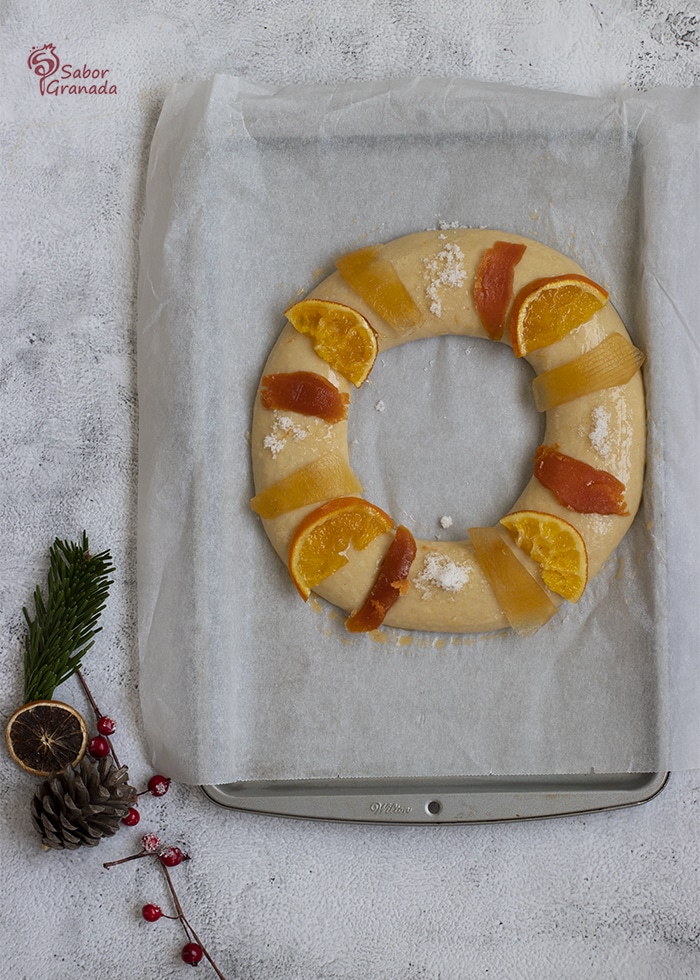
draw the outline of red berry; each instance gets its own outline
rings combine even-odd
[[[110,754],[111,749],[108,740],[100,735],[98,735],[91,739],[88,744],[88,753],[93,757],[98,759],[103,758]]]
[[[142,844],[143,850],[149,853],[155,853],[159,848],[161,843],[159,837],[155,834],[149,833],[142,836]]]
[[[183,947],[181,955],[184,962],[192,965],[196,965],[203,959],[203,949],[196,943],[190,942]]]
[[[124,825],[129,827],[134,826],[140,821],[140,814],[138,810],[134,807],[130,807],[126,815],[121,821]]]
[[[163,915],[162,909],[157,904],[147,904],[142,907],[142,915],[145,920],[150,922],[154,922],[160,919]]]
[[[168,790],[171,781],[170,778],[157,774],[150,778],[148,785],[148,789],[153,795],[158,797],[164,795]]]
[[[160,861],[168,867],[173,867],[178,865],[184,860],[188,859],[189,855],[185,854],[179,847],[173,846],[162,848],[159,854]]]
[[[112,735],[116,728],[116,724],[113,719],[103,715],[97,721],[96,726],[99,733],[106,736]]]

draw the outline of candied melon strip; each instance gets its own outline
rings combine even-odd
[[[646,355],[620,334],[614,332],[595,347],[571,361],[541,374],[532,381],[536,409],[544,412],[582,396],[600,390],[625,384],[635,375],[645,361]]]
[[[392,263],[381,255],[382,245],[372,245],[345,255],[335,263],[342,277],[369,306],[393,328],[398,331],[405,331],[417,325],[422,319],[421,313],[397,273]]]
[[[328,453],[305,465],[259,493],[250,500],[250,507],[261,517],[267,519],[274,518],[298,508],[325,500],[350,494],[362,493],[363,488],[358,478],[345,459],[337,453]]]
[[[497,528],[489,527],[469,528],[469,534],[480,565],[511,627],[521,636],[532,634],[556,614],[557,607],[537,581],[525,568],[505,541]]]

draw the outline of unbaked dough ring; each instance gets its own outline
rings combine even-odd
[[[500,231],[463,228],[413,233],[385,244],[381,255],[390,261],[421,312],[423,322],[406,333],[397,333],[350,288],[336,271],[308,293],[310,297],[343,303],[363,313],[377,332],[380,352],[411,340],[451,334],[487,338],[474,306],[472,292],[476,268],[485,250],[498,241],[523,243],[527,248],[515,269],[514,292],[537,278],[584,272],[568,257],[531,239]],[[544,443],[595,467],[609,471],[624,483],[628,516],[577,513],[565,507],[533,476],[510,510],[536,510],[560,516],[578,529],[587,547],[590,582],[616,548],[635,517],[641,497],[645,457],[645,409],[642,377],[638,371],[628,383],[580,397],[547,412]],[[417,541],[417,553],[409,578],[409,589],[388,612],[383,625],[404,629],[456,633],[480,633],[509,627],[507,621],[477,561],[470,541]],[[348,421],[333,424],[284,411],[284,429],[280,430],[280,413],[263,407],[258,396],[255,403],[251,435],[254,484],[258,493],[318,456],[333,450],[349,462]],[[350,563],[320,584],[313,592],[350,613],[365,601],[391,537],[383,534],[362,552],[352,552]],[[628,339],[628,333],[610,301],[587,322],[556,343],[525,356],[537,374],[570,361],[616,331]],[[286,324],[272,350],[262,373],[313,371],[333,381],[340,390],[351,395],[354,388],[315,354],[309,338]],[[439,287],[439,304],[435,306],[435,286],[425,271],[449,246],[458,248],[465,273],[462,282]],[[319,503],[262,522],[276,552],[285,563],[291,538],[301,519]],[[460,588],[424,587],[426,559],[433,554],[444,556],[440,561],[468,571],[468,579]],[[507,329],[501,342],[511,345]]]

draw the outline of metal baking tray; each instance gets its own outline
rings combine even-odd
[[[663,789],[668,779],[668,772],[529,776],[493,776],[440,779],[356,779],[235,782],[214,786],[202,786],[203,792],[214,803],[229,809],[294,818],[343,822],[412,825],[472,824],[558,817],[609,810],[647,802]]]

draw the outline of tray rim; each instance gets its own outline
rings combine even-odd
[[[409,826],[433,826],[506,823],[598,813],[640,805],[654,799],[667,786],[670,776],[668,771],[644,773],[595,773],[527,776],[499,776],[391,779],[278,780],[239,782],[199,786],[203,794],[211,803],[221,808],[260,815],[325,822]]]

